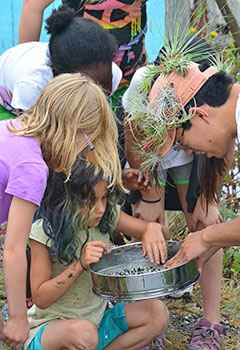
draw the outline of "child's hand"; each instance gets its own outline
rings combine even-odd
[[[142,242],[143,256],[147,255],[151,263],[154,263],[154,257],[155,259],[156,264],[160,264],[160,257],[162,263],[166,263],[165,262],[167,258],[167,249],[166,244],[163,233],[162,232],[162,227],[160,224],[156,223],[148,223],[145,231],[142,237]]]
[[[108,249],[105,243],[101,241],[90,241],[92,242],[88,242],[85,247],[82,255],[81,258],[82,263],[85,268],[87,268],[89,264],[98,262],[101,258],[103,254],[108,254],[110,253],[110,249]]]
[[[19,349],[23,347],[25,342],[27,339],[29,331],[29,327],[28,322],[26,315],[22,315],[22,317],[9,317],[8,321],[4,327],[2,332],[0,338],[7,346],[12,348]]]
[[[149,191],[150,189],[150,183],[148,175],[143,173],[142,171],[138,169],[128,168],[129,169],[124,169],[122,172],[122,178],[124,187],[125,187],[129,190],[140,190]]]

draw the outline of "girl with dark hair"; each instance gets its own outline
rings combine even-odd
[[[78,16],[91,19],[99,24],[110,32],[117,39],[118,47],[118,52],[113,61],[121,68],[123,73],[122,86],[129,83],[136,69],[146,64],[147,60],[147,56],[145,48],[145,36],[147,27],[146,0],[63,0],[62,2],[69,5],[75,11]],[[43,12],[55,0],[24,0],[23,5],[19,29],[19,43],[30,41],[38,41],[40,36]]]
[[[51,34],[49,43],[32,42],[18,45],[6,51],[0,58],[0,91],[1,119],[12,118],[14,114],[9,114],[6,110],[15,114],[20,110],[27,110],[33,105],[44,87],[55,76],[62,73],[67,73],[80,72],[89,76],[101,85],[106,92],[111,93],[112,89],[116,89],[121,79],[122,74],[119,68],[112,61],[117,49],[117,44],[113,36],[106,31],[99,25],[93,21],[75,16],[74,11],[65,5],[54,11],[47,21],[47,29],[49,34]],[[101,48],[104,41],[104,50]]]
[[[90,19],[99,24],[116,38],[118,49],[113,60],[121,70],[123,75],[119,86],[111,98],[112,107],[117,114],[122,112],[121,98],[124,92],[127,88],[131,80],[133,75],[138,68],[147,64],[148,59],[145,44],[145,37],[147,30],[147,0],[62,0],[63,3],[66,4],[74,10],[77,16]],[[24,0],[22,10],[19,28],[19,43],[31,41],[38,41],[40,36],[43,15],[44,11],[55,0]],[[99,42],[104,43],[103,39]],[[101,49],[104,50],[104,45]]]
[[[30,326],[30,335],[25,345],[25,349],[86,349],[139,349],[165,330],[168,320],[168,312],[166,306],[160,301],[156,299],[127,304],[120,303],[106,311],[107,301],[99,298],[92,291],[92,281],[88,268],[89,264],[99,261],[103,254],[109,254],[109,237],[113,235],[116,228],[124,233],[132,235],[142,240],[144,254],[148,256],[151,262],[154,257],[156,262],[164,261],[167,256],[166,247],[161,225],[154,223],[147,223],[123,213],[117,204],[119,193],[118,188],[107,181],[102,171],[97,171],[83,159],[75,162],[69,182],[65,182],[64,174],[51,171],[46,191],[32,228],[30,236],[31,252],[31,289],[35,305],[28,311],[28,318]]]

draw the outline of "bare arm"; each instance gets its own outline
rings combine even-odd
[[[66,292],[83,271],[83,270],[78,259],[68,266],[66,268],[62,273],[53,278],[52,277],[52,266],[51,262],[49,258],[48,251],[47,247],[43,244],[31,239],[31,269],[30,276],[32,297],[33,297],[35,303],[39,308],[44,309],[50,306],[64,295]]]
[[[23,3],[20,21],[19,30],[19,44],[21,43],[33,41],[39,41],[42,26],[43,14],[44,10],[55,0],[24,0]]]
[[[237,218],[231,221],[224,223],[210,226],[204,230],[200,231],[201,233],[202,231],[202,238],[204,243],[209,245],[212,246],[220,248],[231,246],[240,245],[240,216],[237,217]]]
[[[200,231],[189,234],[187,238],[185,238],[178,253],[165,265],[172,267],[185,263],[195,258],[202,257],[206,254],[207,259],[203,258],[205,263],[218,249],[225,247],[231,246],[240,245],[240,217],[237,218],[229,222],[224,223],[210,226]]]
[[[165,186],[157,186],[152,183],[150,189],[149,187],[147,191],[141,187],[140,190],[143,199],[150,201],[154,201],[158,200],[162,198],[161,202],[150,204],[152,203],[145,203],[141,201],[137,204],[133,214],[141,218],[145,221],[151,222],[158,222],[163,224],[165,223],[164,206],[164,196]],[[141,169],[142,165],[142,161],[138,154],[137,150],[135,148],[135,137],[139,137],[136,128],[128,126],[130,124],[125,124],[125,152],[127,160],[131,168]],[[124,117],[127,118],[127,115]]]
[[[42,309],[46,309],[63,296],[83,272],[83,268],[80,263],[79,258],[70,264],[58,275],[52,278],[52,264],[49,258],[47,247],[43,244],[32,239],[31,240],[31,269],[30,276],[32,296],[36,305]],[[107,253],[109,252],[105,244],[101,241],[92,241],[87,243],[84,249],[81,260],[84,267],[87,268],[90,263],[97,262],[101,258],[103,253]]]
[[[121,211],[120,214],[119,220],[117,225],[117,229],[124,234],[129,235],[140,240],[142,240],[143,254],[148,256],[150,261],[152,262],[154,261],[153,256],[157,264],[161,263],[159,256],[164,263],[167,257],[167,252],[165,240],[164,235],[169,233],[166,227],[154,222],[148,223],[142,220],[132,217]]]
[[[17,348],[22,347],[28,335],[29,330],[26,312],[26,273],[27,269],[26,256],[26,247],[34,213],[37,205],[17,197],[13,197],[10,208],[8,219],[8,223],[3,254],[3,272],[8,304],[9,318],[0,337],[6,344]]]

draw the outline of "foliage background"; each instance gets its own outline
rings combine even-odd
[[[221,307],[221,321],[227,328],[227,333],[222,340],[222,349],[236,350],[240,348],[240,287],[239,283],[240,279],[240,256],[239,247],[232,247],[224,249],[222,290]],[[201,317],[202,311],[202,304],[201,295],[198,282],[194,287],[194,291],[191,298],[177,300],[169,298],[164,298],[164,302],[168,305],[171,315],[170,324],[166,332],[166,350],[181,350],[186,349],[190,340],[191,332],[194,322]],[[225,221],[234,219],[240,212],[239,200],[240,196],[240,151],[239,144],[236,142],[234,158],[232,166],[225,178],[221,190],[221,199],[219,205],[219,209]],[[209,43],[214,47],[224,35],[226,37],[225,45],[222,51],[223,59],[232,65],[232,72],[236,79],[240,84],[240,54],[235,46],[233,35],[226,24],[223,23],[211,32],[209,38]],[[172,239],[183,240],[187,233],[183,214],[178,212],[170,212],[168,216],[169,226],[172,235]],[[0,273],[0,309],[6,302],[6,297],[3,284],[2,275]],[[0,237],[0,249],[2,249],[4,237]],[[192,33],[197,29],[190,26]],[[207,1],[201,1],[204,7]],[[3,349],[8,349],[5,345]]]

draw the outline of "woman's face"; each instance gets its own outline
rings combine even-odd
[[[181,143],[182,149],[188,154],[194,153],[198,155],[199,154],[205,154],[207,158],[215,157],[221,159],[227,156],[230,145],[231,140],[228,136],[223,128],[217,124],[217,118],[213,118],[213,117],[206,119],[200,116],[196,115],[190,120],[192,125],[190,129],[184,130],[181,128],[178,129],[176,135],[176,141]]]
[[[98,182],[94,188],[95,203],[94,204],[94,216],[90,223],[89,224],[90,227],[94,227],[98,226],[101,220],[106,208],[107,202],[107,193],[108,195],[107,185],[105,181],[100,181],[102,182]]]

